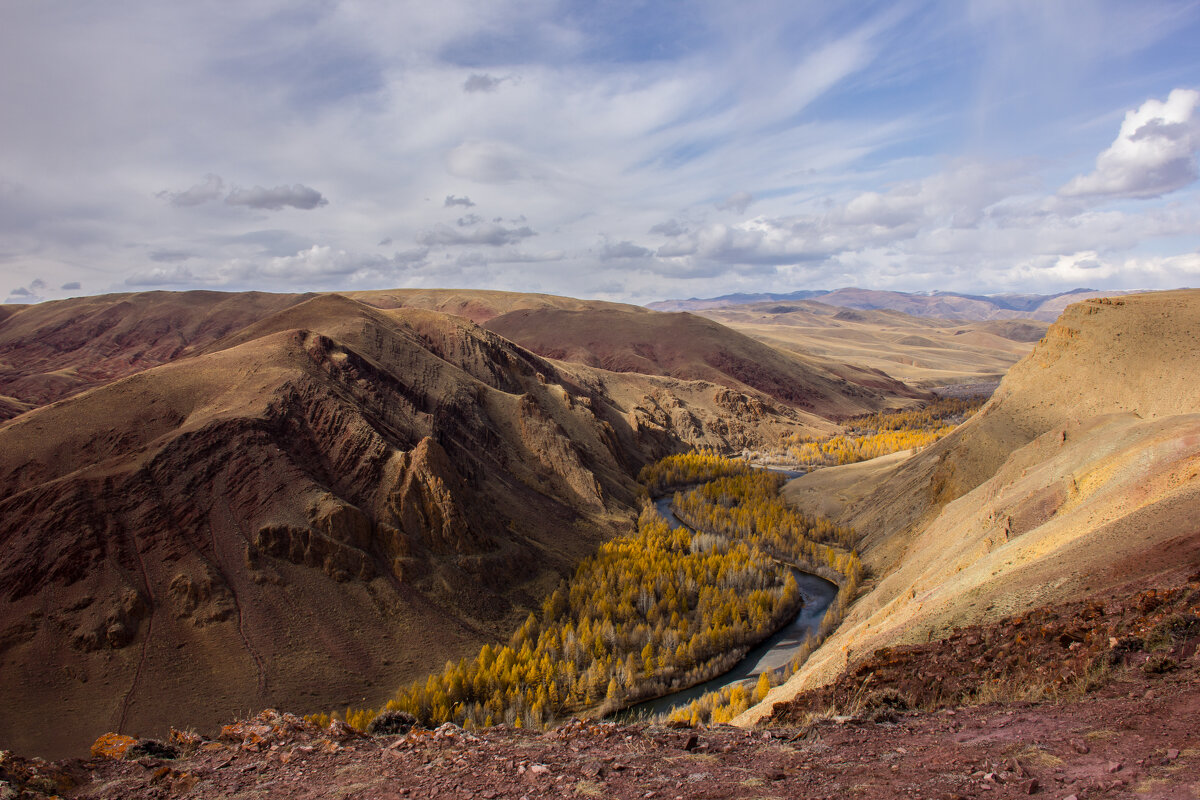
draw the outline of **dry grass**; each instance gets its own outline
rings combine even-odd
[[[586,797],[601,797],[605,796],[605,788],[599,783],[587,779],[578,781],[575,785],[574,792],[579,795]]]
[[[1017,760],[1028,765],[1040,768],[1053,768],[1064,763],[1062,759],[1036,745],[1028,745],[1013,754]]]

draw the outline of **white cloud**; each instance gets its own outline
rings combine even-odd
[[[126,286],[191,286],[210,282],[202,276],[194,274],[187,266],[176,265],[169,267],[157,267],[132,273],[123,281]]]
[[[480,140],[472,140],[461,143],[447,152],[445,159],[447,169],[453,176],[487,184],[505,183],[525,179],[545,178],[550,171],[535,159],[518,148],[504,142]]]
[[[1136,259],[1195,250],[1200,229],[1196,211],[1194,107],[1171,111],[1192,90],[1143,104],[1193,80],[1189,43],[1200,36],[1200,8],[1171,0],[1133,9],[1107,0],[892,4],[846,13],[816,0],[695,5],[685,16],[651,5],[594,7],[543,0],[422,4],[316,3],[295,12],[277,0],[250,0],[218,15],[205,4],[167,4],[151,15],[126,4],[104,4],[64,16],[52,4],[18,3],[0,27],[0,106],[22,110],[6,122],[0,157],[0,262],[13,287],[41,275],[53,286],[77,281],[91,292],[123,288],[127,283],[285,289],[378,285],[471,285],[648,300],[658,296],[753,291],[790,282],[886,283],[896,288],[1008,289],[1027,279],[1012,270],[1023,263],[1045,270],[1088,251],[1114,270],[1109,281],[1130,283]],[[1162,199],[1099,207],[1096,201],[1155,195]],[[1112,139],[1128,107],[1138,124]],[[397,262],[393,246],[422,255]]]
[[[1074,178],[1059,191],[1066,197],[1088,196],[1150,198],[1178,190],[1194,182],[1198,176],[1196,154],[1200,149],[1200,121],[1196,115],[1200,92],[1187,89],[1174,89],[1165,101],[1149,99],[1137,110],[1127,112],[1116,139],[1096,160],[1096,169],[1091,173]]]

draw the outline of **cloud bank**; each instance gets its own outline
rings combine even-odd
[[[811,0],[777,2],[605,5],[444,0],[434,5],[327,2],[285,10],[276,2],[249,0],[218,13],[205,5],[167,4],[150,14],[116,3],[69,15],[45,3],[17,3],[0,26],[0,104],[13,110],[0,136],[0,294],[21,301],[137,287],[299,290],[463,285],[641,301],[665,297],[855,285],[908,290],[1053,291],[1084,282],[1111,288],[1161,288],[1196,283],[1200,242],[1200,117],[1194,42],[1200,39],[1200,8],[1189,2],[1123,3],[1116,0],[837,5]]]

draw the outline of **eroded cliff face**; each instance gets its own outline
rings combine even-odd
[[[0,697],[0,728],[7,744],[50,754],[73,752],[105,729],[159,733],[169,724],[211,726],[245,708],[280,706],[302,711],[383,701],[397,685],[505,636],[558,580],[608,536],[631,525],[638,495],[632,476],[645,461],[693,443],[722,446],[804,427],[804,418],[746,395],[697,382],[610,374],[545,360],[463,319],[420,310],[379,310],[339,296],[320,296],[284,308],[189,355],[21,415],[0,427],[0,668],[23,692]],[[70,726],[34,724],[70,709]],[[629,400],[656,397],[650,409]]]

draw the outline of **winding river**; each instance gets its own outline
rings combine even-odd
[[[632,706],[617,713],[618,718],[626,720],[636,719],[670,712],[689,703],[708,692],[739,682],[754,683],[761,672],[774,670],[784,666],[792,659],[808,635],[815,635],[828,608],[836,596],[838,588],[834,583],[811,573],[793,570],[803,597],[803,605],[797,616],[781,629],[748,652],[746,656],[729,671],[701,684]],[[674,495],[668,495],[655,500],[656,509],[674,528],[687,527],[673,513],[670,506]]]

